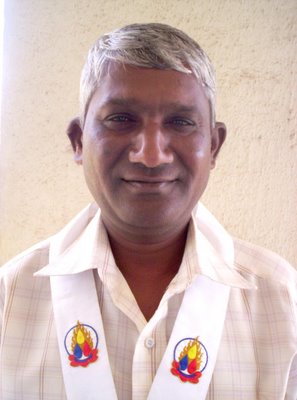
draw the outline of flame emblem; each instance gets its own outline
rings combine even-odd
[[[197,338],[186,338],[179,341],[174,350],[174,360],[172,363],[171,373],[179,378],[183,382],[198,383],[201,376],[207,365],[208,359],[208,354],[206,349],[204,345],[199,341],[197,336]]]
[[[77,325],[73,326],[67,333],[64,340],[64,345],[70,361],[70,365],[74,367],[80,366],[85,367],[94,362],[98,359],[98,335],[96,331],[90,325],[79,323],[81,322],[77,321]]]

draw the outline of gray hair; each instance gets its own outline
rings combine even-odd
[[[182,31],[165,24],[155,23],[149,23],[147,24],[134,24],[126,26],[104,35],[97,40],[88,53],[87,59],[82,71],[80,85],[80,116],[82,127],[84,122],[91,99],[96,89],[98,88],[100,80],[108,70],[108,67],[111,62],[118,62],[123,64],[127,64],[139,67],[176,70],[188,74],[193,73],[205,88],[205,92],[210,104],[212,126],[215,122],[215,81],[214,70],[210,60],[206,54],[196,42]]]

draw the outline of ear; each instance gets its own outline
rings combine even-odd
[[[212,128],[211,149],[211,153],[212,157],[211,162],[211,168],[214,168],[216,164],[216,160],[222,146],[226,138],[227,130],[225,124],[221,122],[216,122],[214,128]]]
[[[78,117],[72,119],[69,124],[66,132],[69,139],[71,143],[74,154],[74,161],[79,165],[83,164],[82,163],[82,131],[80,121]]]

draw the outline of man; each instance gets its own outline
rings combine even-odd
[[[90,51],[81,77],[81,115],[70,123],[68,130],[76,163],[82,164],[87,184],[95,200],[58,234],[28,250],[1,269],[1,398],[6,399],[182,399],[266,399],[297,399],[297,359],[296,272],[286,261],[268,251],[231,238],[211,215],[198,201],[205,189],[208,179],[226,135],[225,125],[215,120],[215,89],[213,69],[204,51],[183,32],[162,24],[134,24],[100,37]]]

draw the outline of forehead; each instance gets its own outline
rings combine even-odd
[[[205,89],[195,76],[194,74],[188,74],[173,70],[164,70],[149,68],[142,68],[112,62],[107,71],[101,78],[97,88],[89,104],[96,103],[96,107],[115,106],[121,106],[128,103],[132,106],[147,109],[145,110],[154,109],[173,108],[196,109],[207,117],[209,116],[209,103],[205,93]]]

